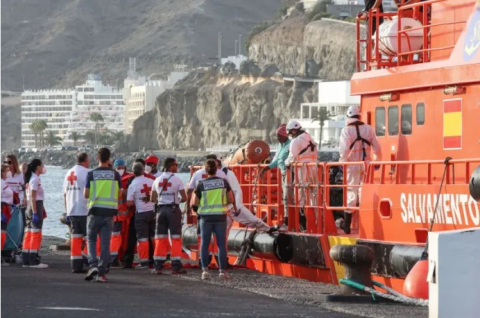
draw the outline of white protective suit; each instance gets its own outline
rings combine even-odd
[[[312,206],[317,206],[317,191],[307,186],[310,184],[317,184],[317,170],[316,166],[303,166],[295,168],[291,165],[294,163],[316,163],[318,158],[318,146],[307,132],[304,132],[292,139],[289,149],[289,155],[285,161],[285,165],[290,167],[290,173],[298,172],[298,179],[290,179],[299,184],[299,202],[296,203],[300,206],[305,206],[306,191],[308,191],[310,204]],[[302,154],[299,153],[306,149]],[[309,145],[313,145],[313,147],[309,147]]]
[[[259,231],[266,232],[270,230],[270,228],[267,224],[257,217],[249,210],[244,206],[243,201],[243,193],[237,178],[234,172],[226,169],[227,180],[234,194],[236,206],[240,213],[236,216],[233,211],[230,215],[233,218],[227,218],[227,228],[230,229],[232,219],[236,221],[251,228],[257,229]],[[225,170],[224,166],[222,169]],[[232,210],[233,206],[230,207]]]
[[[340,162],[354,162],[365,161],[368,166],[371,160],[371,153],[372,147],[377,160],[381,160],[381,148],[376,137],[375,131],[370,125],[364,124],[356,126],[356,122],[361,123],[357,118],[349,118],[347,121],[347,126],[342,130],[339,144]],[[348,185],[361,185],[365,171],[363,166],[359,165],[351,165],[346,168],[347,177],[346,175]],[[357,207],[359,203],[361,192],[359,187],[353,187],[351,188],[347,188],[347,207]],[[358,136],[357,133],[357,126],[361,138],[370,143],[370,145],[360,140],[356,141]],[[353,211],[346,210],[345,212],[352,213]]]

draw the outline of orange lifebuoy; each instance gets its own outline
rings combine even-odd
[[[237,150],[232,157],[225,160],[225,164],[229,165],[240,164],[256,164],[260,163],[269,157],[270,151],[270,147],[265,141],[261,140],[252,140],[242,147]]]

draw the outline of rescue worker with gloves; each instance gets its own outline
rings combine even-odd
[[[153,246],[149,241],[153,241],[155,234],[155,221],[154,204],[150,200],[151,193],[154,180],[144,176],[144,166],[138,162],[133,164],[133,172],[135,177],[128,188],[127,199],[127,203],[128,207],[136,207],[135,222],[135,229],[138,243],[137,248],[140,260],[140,262],[134,269],[148,269],[149,265],[150,245]]]
[[[181,231],[182,229],[182,212],[179,206],[180,203],[184,203],[187,199],[183,182],[175,175],[178,169],[178,162],[173,158],[165,158],[163,165],[163,174],[155,180],[151,194],[150,202],[157,204],[156,222],[155,231],[155,240],[154,263],[155,269],[151,272],[154,274],[162,274],[164,264],[166,260],[169,247],[169,241],[168,237],[169,231],[171,238],[171,254],[172,274],[185,274],[186,272],[181,263],[182,249]]]
[[[88,211],[87,204],[88,200],[83,195],[90,163],[89,158],[87,153],[83,152],[77,154],[77,164],[67,172],[64,179],[63,191],[67,222],[71,223],[71,242],[70,255],[72,273],[84,273],[83,266],[86,260],[86,254],[82,251],[86,250],[87,240],[87,232],[86,228]]]
[[[309,134],[303,130],[299,122],[295,120],[290,120],[286,127],[287,133],[291,141],[289,147],[289,154],[285,162],[287,169],[290,169],[292,183],[295,183],[295,173],[298,172],[297,180],[298,182],[300,199],[296,204],[300,206],[299,213],[300,211],[299,221],[300,231],[304,232],[307,230],[306,226],[307,220],[305,214],[306,194],[307,190],[310,201],[310,206],[317,206],[316,196],[317,197],[316,189],[312,189],[308,186],[311,184],[317,184],[317,166],[308,166],[303,165],[295,167],[294,164],[301,163],[317,163],[318,155],[317,145]]]
[[[377,161],[381,159],[381,147],[376,137],[375,131],[371,126],[360,121],[361,114],[359,106],[350,106],[347,111],[347,125],[342,130],[340,138],[339,150],[340,156],[339,162],[358,162],[363,161],[368,165],[371,160],[371,150],[373,150]],[[365,171],[364,170],[364,165],[348,165],[346,171],[347,185],[361,185]],[[347,187],[347,207],[355,207],[359,206],[359,201],[361,194],[360,187]],[[351,231],[351,223],[353,210],[345,210],[344,219],[337,219],[336,224],[339,227],[348,235]],[[376,165],[375,169],[379,169]]]

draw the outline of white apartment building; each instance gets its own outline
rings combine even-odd
[[[300,122],[303,128],[313,137],[316,142],[320,142],[320,125],[318,121],[312,121],[318,114],[320,107],[325,107],[331,116],[331,119],[324,122],[322,137],[322,145],[328,145],[331,147],[337,147],[341,131],[345,127],[346,117],[346,112],[349,106],[354,105],[360,105],[360,96],[351,96],[350,91],[350,81],[338,81],[334,82],[318,82],[318,102],[314,103],[301,103]]]
[[[47,124],[47,131],[53,130],[63,139],[67,138],[71,111],[76,103],[76,97],[75,90],[68,89],[66,90],[34,90],[24,91],[21,96],[21,133],[22,137],[21,146],[27,148],[31,148],[35,147],[35,139],[34,134],[30,129],[30,125],[37,120],[44,120]]]
[[[91,113],[100,113],[104,120],[100,123],[103,131],[125,131],[124,122],[124,117],[125,105],[123,99],[122,89],[116,89],[108,85],[104,85],[101,80],[100,75],[96,74],[89,74],[86,82],[82,85],[75,87],[76,103],[71,111],[70,122],[68,129],[69,133],[75,131],[81,134],[95,130],[95,123],[90,120]],[[67,144],[73,143],[73,141],[66,139]]]
[[[30,129],[30,124],[38,120],[45,120],[47,124],[47,131],[55,131],[63,140],[63,145],[69,145],[74,143],[69,138],[70,133],[74,131],[83,134],[90,130],[94,130],[95,125],[89,118],[90,114],[94,112],[100,113],[103,117],[102,129],[115,130],[119,130],[124,131],[124,107],[122,91],[102,84],[100,76],[96,74],[89,74],[86,83],[75,87],[75,89],[59,90],[42,90],[24,91],[22,94],[22,108],[21,112],[22,128],[22,147],[29,148],[35,147],[35,140],[33,132]]]
[[[133,128],[133,122],[146,112],[152,110],[155,106],[156,98],[166,90],[172,88],[180,80],[187,76],[188,72],[182,70],[185,66],[179,66],[175,68],[179,70],[171,72],[167,79],[168,80],[149,80],[144,76],[140,76],[137,74],[135,69],[136,65],[134,59],[131,59],[130,64],[130,69],[127,77],[124,81],[123,98],[126,106],[125,109],[125,123],[124,123],[127,133],[131,133]]]

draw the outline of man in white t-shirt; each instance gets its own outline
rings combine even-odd
[[[135,219],[135,228],[138,244],[137,246],[140,262],[135,268],[138,269],[149,269],[149,261],[150,249],[149,240],[154,240],[155,234],[155,221],[154,204],[150,200],[154,180],[144,176],[144,165],[137,161],[133,166],[133,172],[135,177],[128,188],[127,199],[127,205],[130,207],[135,206],[136,210]]]
[[[182,181],[173,174],[177,172],[178,164],[174,158],[166,158],[163,164],[163,174],[155,180],[151,197],[151,202],[158,203],[155,232],[155,243],[154,260],[155,268],[153,274],[162,274],[163,266],[166,260],[169,246],[168,233],[170,233],[172,243],[171,248],[172,274],[186,274],[181,262],[182,250],[181,232],[182,226],[182,213],[178,204],[185,202],[187,198],[184,185]]]
[[[88,211],[87,204],[88,200],[83,195],[90,163],[87,153],[82,152],[77,155],[77,164],[68,171],[64,179],[63,189],[65,208],[67,216],[71,224],[71,267],[73,273],[80,273],[84,272],[83,265],[86,260],[86,252],[82,256],[82,251],[86,246],[86,226]]]

